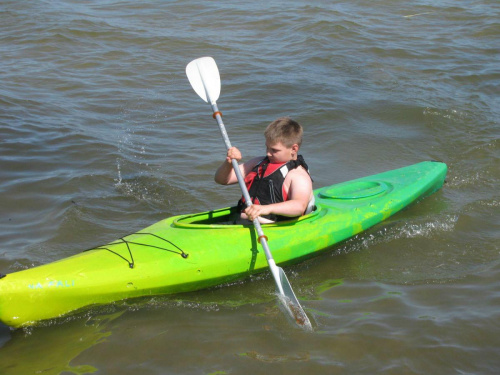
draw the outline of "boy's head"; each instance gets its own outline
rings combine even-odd
[[[302,142],[303,130],[301,125],[297,122],[288,117],[282,117],[277,119],[268,125],[264,133],[266,139],[266,143],[272,144],[276,144],[280,141],[285,147],[291,148],[295,143],[299,148]]]

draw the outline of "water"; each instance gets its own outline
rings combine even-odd
[[[213,173],[223,159],[224,146],[209,109],[190,88],[183,69],[194,58],[208,55],[216,58],[223,80],[219,104],[232,141],[249,158],[263,153],[263,127],[277,116],[289,115],[302,122],[306,131],[302,152],[313,170],[315,188],[431,159],[446,161],[449,167],[447,183],[442,191],[319,257],[286,270],[291,285],[313,322],[314,333],[298,331],[284,318],[273,295],[273,281],[265,274],[240,283],[185,295],[134,300],[93,309],[34,328],[13,331],[0,324],[0,374],[136,374],[341,373],[428,374],[497,374],[500,364],[499,157],[500,7],[497,1],[367,1],[334,3],[323,1],[251,2],[153,1],[149,3],[108,1],[46,1],[32,2],[6,1],[0,2],[0,208],[0,272],[7,273],[56,260],[139,229],[168,216],[226,206],[238,200],[238,187],[219,188],[213,183]]]

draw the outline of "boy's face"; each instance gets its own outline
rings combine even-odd
[[[297,154],[299,148],[297,144],[295,144],[290,147],[285,146],[282,142],[272,143],[266,140],[266,154],[269,159],[271,163],[285,163],[291,160],[296,160]]]

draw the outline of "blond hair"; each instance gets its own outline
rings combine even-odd
[[[303,130],[302,126],[297,122],[288,117],[281,117],[270,123],[267,127],[264,133],[266,140],[273,144],[280,142],[287,147],[292,147],[295,143],[300,147],[302,142]]]

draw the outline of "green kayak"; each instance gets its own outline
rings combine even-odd
[[[89,305],[106,304],[133,297],[188,292],[229,282],[268,270],[266,258],[258,242],[254,228],[250,225],[225,225],[235,213],[235,208],[225,208],[212,211],[167,218],[140,231],[103,246],[48,264],[0,276],[0,321],[12,327],[31,325],[39,321],[58,317]],[[367,177],[322,188],[315,190],[316,208],[313,212],[300,218],[263,226],[275,261],[281,265],[292,264],[316,255],[382,221],[412,203],[441,189],[448,169],[444,163],[429,161]]]

